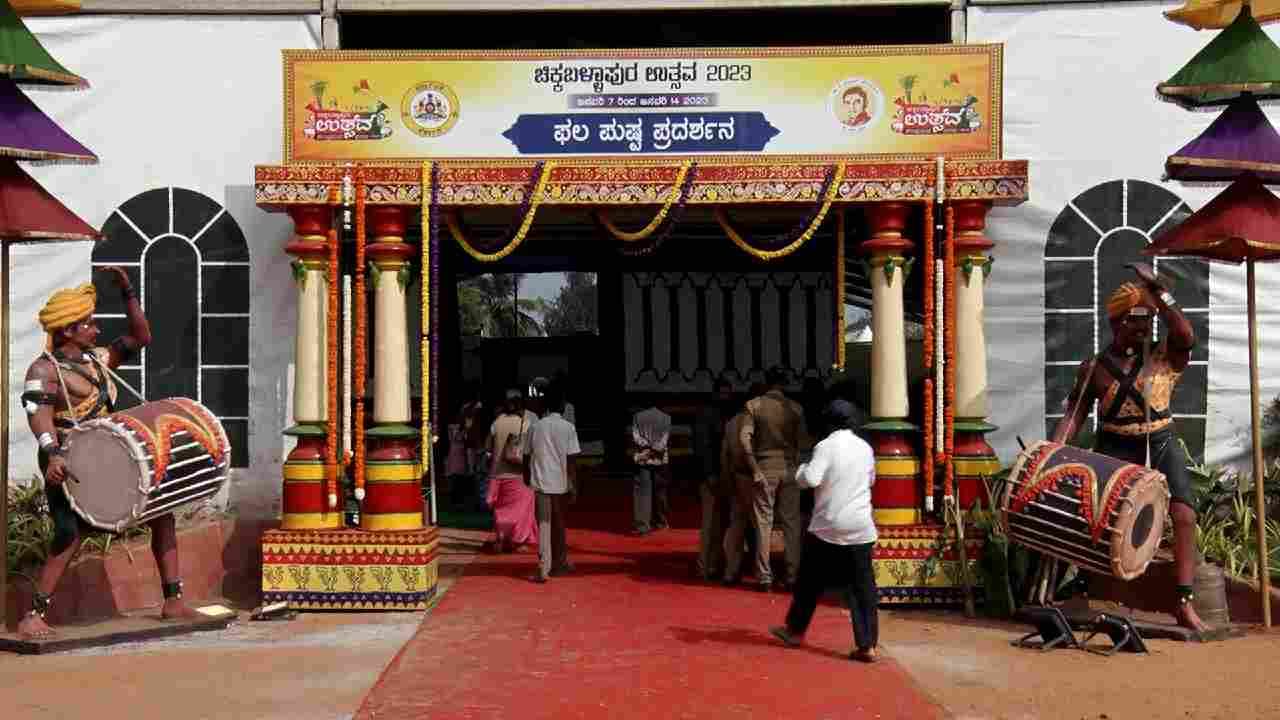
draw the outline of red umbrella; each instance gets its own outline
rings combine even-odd
[[[1268,563],[1260,423],[1255,286],[1255,263],[1280,260],[1280,200],[1266,188],[1257,176],[1248,174],[1237,180],[1202,208],[1156,240],[1143,251],[1148,255],[1196,256],[1215,261],[1246,264],[1252,435],[1252,458],[1257,518],[1260,587],[1264,625],[1270,627],[1270,571]]]
[[[10,242],[35,241],[95,241],[101,238],[100,234],[70,210],[26,173],[17,163],[11,160],[0,160],[0,241],[7,247]]]

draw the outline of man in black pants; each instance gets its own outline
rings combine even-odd
[[[873,450],[851,430],[857,420],[854,406],[843,400],[835,400],[826,408],[824,420],[831,433],[815,446],[812,459],[798,468],[796,479],[798,486],[815,489],[815,505],[805,540],[799,573],[785,626],[772,627],[770,632],[790,647],[801,644],[821,596],[828,585],[837,584],[843,587],[851,613],[855,647],[849,658],[869,663],[876,661],[878,640],[878,595],[872,564],[872,552],[878,536],[872,517],[871,489],[875,481],[875,463]]]

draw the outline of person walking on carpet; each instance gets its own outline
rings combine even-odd
[[[559,389],[552,386],[545,399],[546,414],[531,427],[525,437],[523,479],[535,492],[535,512],[538,528],[538,571],[529,579],[538,584],[546,583],[550,577],[571,573],[574,568],[568,557],[566,539],[565,518],[568,504],[576,500],[577,488],[575,457],[581,452],[576,428],[562,417],[563,399]]]
[[[511,389],[506,392],[505,401],[500,413],[491,426],[488,442],[489,452],[492,459],[486,502],[494,514],[495,537],[492,548],[497,552],[512,553],[516,547],[537,543],[537,524],[535,518],[535,494],[523,481],[524,459],[523,455],[524,437],[530,426],[523,407],[523,395],[519,390]]]
[[[838,584],[843,587],[851,615],[855,647],[849,658],[869,663],[877,660],[878,632],[877,590],[872,563],[872,551],[878,537],[872,515],[871,490],[876,478],[874,454],[869,445],[855,434],[852,428],[857,421],[857,410],[845,400],[834,400],[824,414],[830,434],[815,446],[812,459],[797,470],[796,480],[801,487],[815,488],[815,506],[806,537],[799,574],[785,624],[771,628],[770,632],[788,646],[798,646],[802,643],[820,597],[829,585]]]

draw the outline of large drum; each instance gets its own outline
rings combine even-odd
[[[1009,537],[1020,544],[1088,570],[1128,580],[1143,574],[1161,541],[1169,500],[1167,481],[1162,473],[1086,450],[1042,440],[1024,450],[1013,467],[1002,500],[1002,510]]]
[[[118,532],[216,494],[227,480],[230,461],[230,445],[221,423],[202,404],[182,397],[149,402],[105,417],[83,422],[66,433],[66,456],[68,479],[63,485],[73,509],[89,524],[97,528]]]

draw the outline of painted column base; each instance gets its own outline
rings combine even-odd
[[[881,605],[957,605],[962,603],[964,595],[960,577],[958,553],[952,548],[930,569],[929,559],[935,555],[946,527],[938,524],[884,525],[877,523],[880,536],[871,556]],[[975,600],[980,602],[983,596],[977,562],[986,540],[976,528],[967,525],[965,536],[970,579],[974,586]]]
[[[914,525],[923,521],[923,497],[921,461],[908,435],[918,430],[913,424],[897,419],[874,419],[862,428],[869,432],[876,461],[876,482],[872,490],[873,517],[877,525]]]
[[[1001,464],[994,450],[985,439],[985,434],[999,428],[987,423],[982,418],[957,418],[955,425],[955,434],[953,458],[954,476],[960,506],[966,512],[972,510],[976,501],[980,499],[983,507],[989,509],[991,505],[983,478],[993,476],[1001,470]]]
[[[371,533],[353,529],[297,531],[269,530],[262,536],[262,603],[286,602],[290,608],[302,610],[425,610],[436,596],[438,581],[438,532],[434,527],[413,532],[395,533]]]
[[[361,529],[368,531],[414,531],[424,528],[424,505],[421,486],[422,468],[417,459],[414,446],[416,431],[406,426],[390,426],[371,430],[368,434],[372,447],[365,465],[365,496],[361,509]]]
[[[313,431],[311,426],[300,425],[285,432],[299,437],[298,443],[283,466],[282,511],[281,528],[289,530],[333,529],[344,527],[344,518],[340,509],[331,509],[327,507],[326,468],[323,457],[324,444],[323,429],[318,437]]]

